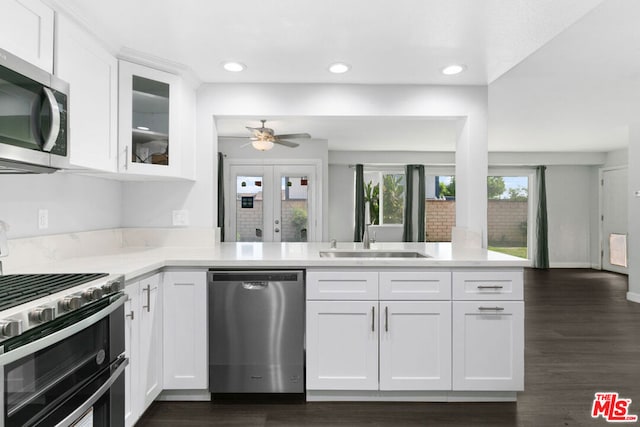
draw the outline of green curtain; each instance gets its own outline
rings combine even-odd
[[[541,269],[549,269],[548,240],[548,231],[547,214],[546,191],[545,176],[546,166],[538,166],[536,169],[536,175],[538,195],[538,200],[536,220],[537,229],[536,240],[536,252],[534,258],[534,268]]]
[[[420,242],[425,242],[425,170],[424,165],[405,165],[405,199],[403,221],[403,242],[409,242],[417,241]],[[417,195],[414,194],[414,170],[418,172],[418,182]],[[417,208],[417,218],[413,219],[413,204],[414,198],[416,198]],[[414,221],[416,222],[417,238],[413,235]]]
[[[218,172],[217,179],[218,177],[217,188],[218,192],[217,197],[218,198],[217,203],[218,208],[217,225],[221,229],[221,234],[220,238],[223,243],[224,241],[224,229],[225,215],[224,192],[224,171],[223,167],[224,157],[223,153],[218,152]]]
[[[355,180],[355,217],[354,238],[354,242],[362,242],[365,226],[365,199],[364,176],[363,164],[358,164],[354,166],[356,171]]]
[[[413,241],[413,217],[412,213],[413,207],[413,175],[414,165],[405,165],[405,197],[403,221],[403,236],[402,238],[403,242],[409,242]]]

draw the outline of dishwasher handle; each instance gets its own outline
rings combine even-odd
[[[241,283],[244,289],[251,290],[260,290],[264,289],[268,287],[268,281],[246,281]]]

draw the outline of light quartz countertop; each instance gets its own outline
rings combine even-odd
[[[64,273],[101,272],[124,275],[127,281],[165,267],[200,268],[348,268],[495,268],[520,268],[530,266],[530,261],[484,249],[455,248],[449,243],[376,243],[371,245],[371,251],[416,251],[429,256],[428,258],[321,258],[318,252],[333,250],[343,251],[354,250],[362,250],[362,243],[347,243],[339,242],[336,249],[330,249],[329,242],[315,243],[221,243],[206,247],[131,247],[115,248],[103,253],[67,258],[48,263],[20,267],[14,271],[5,271],[5,274],[20,273]]]

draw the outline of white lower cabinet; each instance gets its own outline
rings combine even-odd
[[[341,271],[307,270],[307,390],[378,390],[382,391],[451,390],[451,325],[450,272],[417,270],[411,271],[388,271],[384,272],[347,270]],[[427,295],[441,301],[425,301]],[[379,300],[379,295],[386,295],[389,299]],[[352,287],[354,283],[362,284],[358,289]],[[323,289],[328,292],[316,292]]]
[[[208,346],[207,325],[207,296],[206,271],[165,271],[163,275],[164,325],[163,329],[164,375],[163,383],[165,389],[174,390],[205,390],[208,386],[208,369],[207,350]]]
[[[161,274],[156,274],[145,279],[140,280],[126,286],[125,290],[128,300],[125,304],[126,325],[125,330],[125,352],[129,360],[129,365],[125,371],[125,422],[127,426],[133,425],[162,390],[162,366],[162,289],[160,285]]]
[[[308,301],[306,317],[307,321],[306,351],[307,359],[307,389],[326,390],[378,390],[378,325],[376,321],[378,301]]]
[[[379,390],[447,390],[451,388],[451,303],[447,301],[380,301],[380,337]]]
[[[520,301],[453,301],[453,390],[478,391],[516,391],[524,389],[524,303]]]
[[[451,302],[351,301],[308,301],[307,306],[307,390],[445,390],[451,388]]]

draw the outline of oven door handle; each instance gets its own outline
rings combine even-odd
[[[98,312],[70,326],[55,332],[40,339],[0,355],[0,367],[34,353],[51,345],[61,341],[90,326],[96,323],[109,315],[125,303],[125,294],[121,293],[112,297],[109,305]],[[4,351],[4,347],[0,347],[0,354]]]
[[[71,425],[100,399],[111,387],[123,373],[127,365],[129,364],[129,360],[125,358],[116,369],[105,383],[101,385],[99,389],[88,398],[81,406],[76,409],[64,419],[60,423],[56,424],[56,427],[66,427]]]

